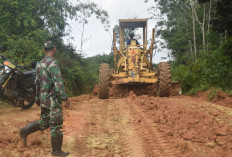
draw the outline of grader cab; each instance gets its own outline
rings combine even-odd
[[[158,83],[158,92],[159,96],[165,97],[169,96],[170,92],[171,84],[171,73],[170,64],[167,62],[163,62],[159,63],[159,67],[158,71],[153,69],[152,64],[153,53],[154,45],[154,37],[155,29],[152,30],[152,34],[151,43],[148,48],[147,31],[148,33],[147,24],[147,19],[120,19],[119,22],[119,42],[120,40],[119,48],[117,47],[115,29],[113,32],[113,41],[114,63],[114,67],[113,74],[110,74],[110,69],[109,64],[103,63],[100,65],[99,74],[99,91],[98,95],[100,99],[105,99],[109,98],[109,84],[116,85],[123,85],[123,84],[135,86],[139,84],[153,84]],[[138,44],[137,41],[132,39],[129,43],[125,44],[125,32],[128,32],[130,30],[135,30],[137,29],[142,29],[142,44]]]

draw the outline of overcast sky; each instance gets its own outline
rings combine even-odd
[[[83,46],[83,50],[87,57],[93,56],[99,54],[104,54],[102,53],[108,54],[111,52],[112,40],[112,30],[115,25],[119,23],[119,19],[132,18],[136,17],[139,18],[149,18],[150,16],[147,9],[151,6],[155,4],[153,0],[147,3],[144,3],[144,0],[91,0],[100,6],[109,13],[109,19],[111,27],[109,31],[105,31],[104,26],[93,16],[89,19],[89,23],[85,28],[84,38],[86,40]],[[81,25],[74,21],[69,21],[70,26],[69,31],[71,31],[70,35],[64,39],[66,43],[71,43],[75,46],[77,50],[80,49],[80,40],[82,28]],[[148,41],[151,37],[151,33],[152,29],[156,26],[156,20],[148,20]],[[161,57],[167,57],[167,50],[163,49],[154,57],[154,61],[156,62],[160,61]]]

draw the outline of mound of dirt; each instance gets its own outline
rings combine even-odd
[[[88,101],[94,97],[93,95],[89,94],[83,94],[83,95],[69,98],[70,101],[73,102],[87,101]]]
[[[158,84],[142,84],[138,85],[112,85],[109,89],[109,96],[111,97],[118,98],[123,98],[128,97],[130,92],[132,91],[138,96],[144,95],[153,96],[157,96],[158,94]],[[170,95],[173,96],[181,95],[182,93],[181,86],[179,82],[172,82],[171,84],[171,88]],[[92,95],[97,96],[98,94],[98,85],[95,85],[94,89],[93,90]]]
[[[217,91],[214,95],[212,99],[213,100],[209,100],[210,91],[212,90],[208,90],[204,92],[200,92],[195,96],[198,98],[206,101],[210,101],[214,103],[219,105],[228,107],[232,108],[232,97],[229,95],[221,91]]]
[[[158,91],[157,84],[153,84],[151,85],[135,85],[137,86],[133,85],[113,85],[111,88],[110,92],[110,96],[115,97],[128,97],[130,92],[132,91],[138,96],[142,95],[157,96]]]
[[[156,84],[151,85],[120,85],[112,85],[109,89],[109,96],[112,97],[128,97],[131,90],[132,91],[137,95],[137,96],[147,94],[145,95],[156,96],[157,94],[157,89],[158,89]],[[94,89],[92,94],[95,96],[99,95],[98,94],[98,85],[95,85]]]
[[[170,100],[170,98],[166,98],[152,97],[145,95],[137,97],[133,92],[131,92],[128,101],[134,104],[139,106],[144,109],[146,115],[152,119],[155,123],[160,124],[159,130],[171,138],[181,138],[188,141],[192,143],[198,143],[210,148],[217,147],[224,150],[231,152],[232,148],[232,129],[231,125],[219,123],[215,118],[211,116],[206,114],[199,109],[191,106],[182,106],[180,102],[178,104],[178,100]]]
[[[173,96],[177,96],[182,94],[182,88],[180,82],[174,81],[175,82],[171,82],[171,86],[170,95]]]

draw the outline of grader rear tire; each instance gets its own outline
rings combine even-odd
[[[168,97],[170,95],[171,83],[171,71],[170,64],[167,62],[162,62],[160,63],[159,64],[159,93],[158,93],[160,97]]]
[[[103,63],[100,65],[99,72],[99,90],[98,97],[101,99],[108,99],[109,97],[109,78],[110,80],[109,71],[110,69],[109,64]]]

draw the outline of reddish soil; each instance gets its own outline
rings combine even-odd
[[[211,102],[219,105],[228,107],[232,108],[232,96],[225,93],[221,91],[218,91],[215,95],[213,99],[212,98]],[[199,98],[199,99],[207,101],[210,101],[208,96],[210,91],[210,90],[203,92],[199,92],[195,97]]]
[[[133,91],[137,96],[144,95],[153,96],[157,96],[158,94],[158,84],[142,84],[138,85],[111,85],[109,91],[109,95],[110,97],[119,98],[124,98],[129,96],[130,91]],[[177,96],[181,94],[182,93],[181,86],[179,82],[172,82],[171,85],[170,95],[173,96]],[[99,95],[98,94],[98,85],[95,85],[94,89],[92,94],[95,96]]]
[[[112,85],[109,90],[109,96],[112,97],[117,98],[121,98],[129,96],[130,91],[133,91],[136,95],[140,95],[144,94],[152,96],[156,96],[157,94],[158,89],[156,84],[148,85],[140,84],[142,85],[135,85],[137,86],[131,85]],[[98,94],[98,85],[95,85],[95,87],[92,94],[95,96],[99,95]]]
[[[163,98],[146,95],[137,96],[132,90],[126,98],[112,98],[105,100],[99,100],[96,96],[88,95],[83,95],[79,97],[70,98],[71,104],[70,109],[64,109],[64,140],[63,149],[71,153],[70,157],[83,156],[99,156],[103,157],[124,156],[138,157],[169,156],[204,156],[208,157],[217,156],[232,156],[232,109],[228,107],[223,106],[197,98],[186,96],[175,96],[167,98]],[[40,108],[33,106],[31,109],[23,111],[17,108],[8,107],[0,110],[0,157],[39,157],[50,156],[51,149],[50,138],[50,129],[43,132],[37,132],[28,136],[28,146],[24,147],[20,141],[18,133],[20,128],[31,122],[39,119],[40,113]]]

